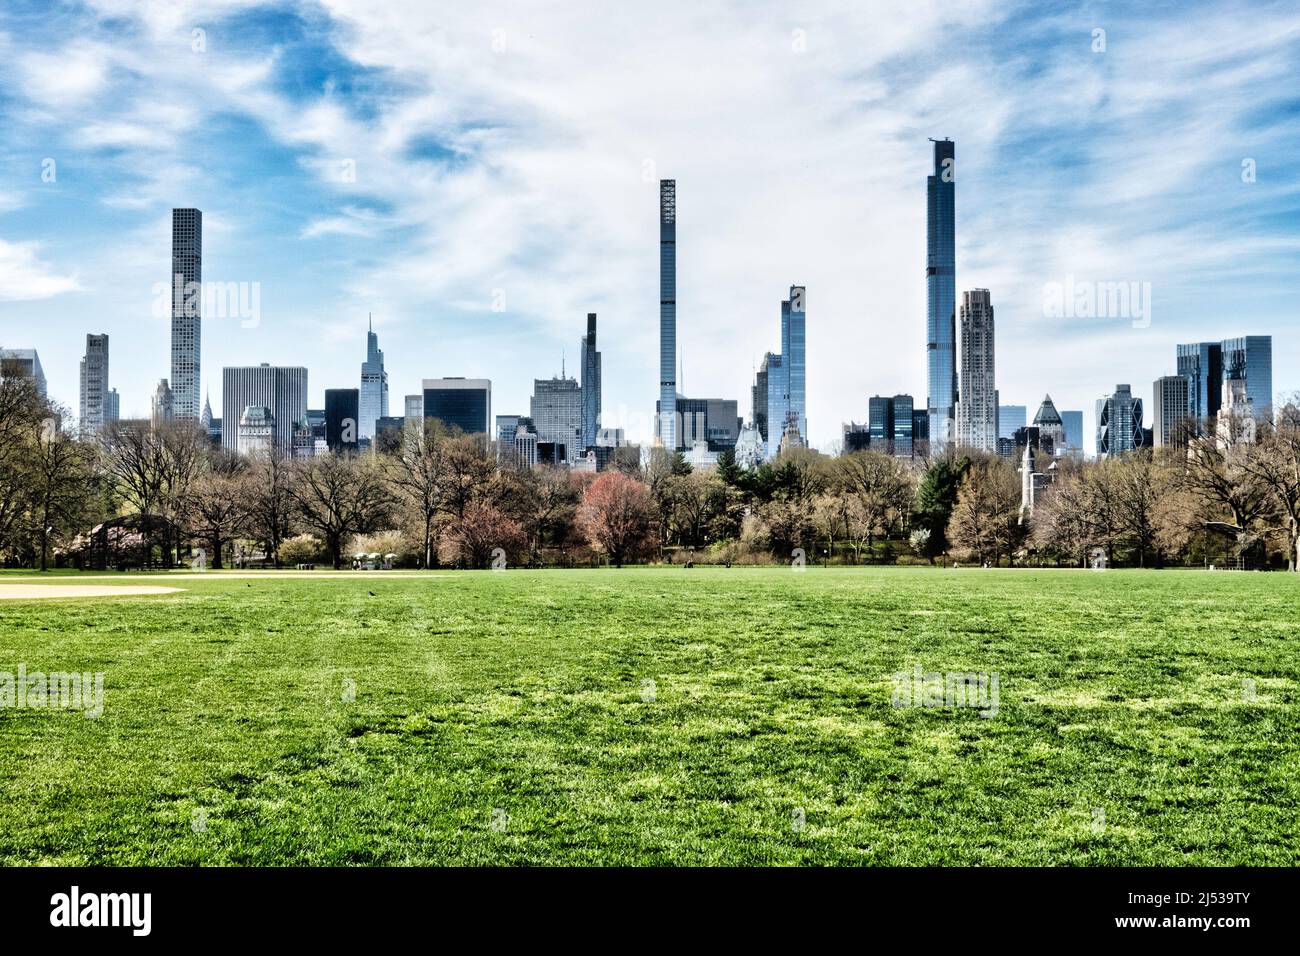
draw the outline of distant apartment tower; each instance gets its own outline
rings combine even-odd
[[[926,273],[927,295],[928,437],[932,447],[938,450],[955,440],[955,405],[958,395],[956,356],[955,216],[955,145],[950,139],[933,140],[933,173],[927,177],[927,250]]]
[[[304,367],[279,367],[263,363],[257,366],[227,367],[223,369],[222,406],[223,412],[222,447],[232,451],[238,451],[238,425],[245,410],[251,406],[269,409],[273,423],[273,440],[275,447],[287,453],[292,453],[295,424],[308,418],[307,400],[308,370]]]
[[[957,441],[962,446],[991,452],[996,450],[997,434],[997,396],[995,388],[994,313],[988,289],[977,289],[964,292],[960,312],[960,377],[957,406]]]
[[[588,313],[586,334],[581,343],[581,375],[582,431],[580,445],[582,449],[595,446],[601,418],[601,354],[597,349],[597,313]]]
[[[571,461],[585,446],[583,442],[584,409],[582,389],[576,379],[561,377],[534,380],[534,390],[530,400],[530,415],[535,427],[539,443],[549,443],[558,446],[564,446],[564,459]]]
[[[1155,447],[1176,446],[1185,446],[1190,436],[1190,381],[1185,375],[1170,375],[1156,379],[1153,388],[1153,438]]]
[[[1143,446],[1147,440],[1143,424],[1143,409],[1141,399],[1134,396],[1128,384],[1118,384],[1113,394],[1098,400],[1096,408],[1097,420],[1096,448],[1098,457],[1114,457]]]
[[[192,208],[177,208],[172,210],[172,303],[171,326],[171,376],[169,382],[173,397],[173,413],[176,418],[198,420],[200,413],[201,344],[202,262],[202,212]],[[227,421],[238,422],[238,413]]]
[[[660,180],[660,369],[657,435],[663,447],[671,451],[680,447],[676,428],[677,415],[676,402],[677,389],[676,372],[677,347],[676,334],[676,249],[675,180]]]
[[[99,433],[108,421],[109,338],[107,334],[87,334],[85,353],[80,362],[80,393],[79,426],[82,435],[87,437]]]
[[[120,395],[116,389],[110,389],[107,394],[106,401],[105,422],[117,422],[120,418]]]
[[[325,398],[325,431],[327,446],[331,452],[340,453],[357,452],[361,437],[359,424],[361,392],[357,389],[326,389],[324,394]]]
[[[445,377],[422,380],[422,414],[425,419],[434,419],[449,427],[459,428],[466,435],[483,435],[486,442],[491,440],[491,382],[487,379],[473,379],[461,377]]]
[[[0,378],[8,376],[26,376],[33,379],[38,395],[42,398],[47,398],[47,385],[37,350],[31,349],[2,349],[0,353]]]
[[[1013,439],[1017,430],[1027,425],[1027,406],[1021,405],[998,405],[998,438]]]
[[[408,423],[415,421],[419,421],[424,418],[423,409],[423,394],[411,394],[404,397],[404,416]]]
[[[358,438],[373,440],[376,433],[376,423],[379,418],[389,417],[389,400],[388,377],[384,367],[384,356],[378,345],[378,338],[370,323],[367,334],[367,356],[361,367],[361,382],[359,395]]]

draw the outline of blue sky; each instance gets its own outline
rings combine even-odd
[[[111,334],[111,378],[127,415],[145,411],[154,384],[169,373],[168,322],[154,315],[154,285],[168,278],[170,208],[197,205],[205,214],[204,279],[260,284],[261,322],[204,318],[203,382],[219,410],[221,366],[262,362],[308,365],[313,407],[327,388],[357,384],[368,312],[385,348],[394,412],[425,376],[491,377],[495,412],[526,412],[532,379],[575,368],[587,311],[599,312],[607,425],[645,432],[657,387],[657,177],[678,179],[679,332],[686,394],[737,398],[747,414],[753,365],[779,344],[779,303],[792,283],[808,286],[808,415],[813,442],[828,447],[848,419],[865,420],[869,394],[924,393],[924,216],[929,137],[952,137],[957,151],[958,289],[989,287],[997,316],[997,377],[1003,403],[1036,406],[1045,392],[1091,421],[1094,399],[1124,381],[1149,400],[1152,379],[1171,372],[1176,342],[1272,333],[1277,390],[1300,390],[1300,176],[1300,10],[1287,3],[759,3],[679,4],[350,2],[9,2],[0,14],[0,346],[38,348],[54,397],[76,408],[78,363],[87,331]],[[1066,281],[1151,283],[1151,320],[1044,316],[1044,285]]]

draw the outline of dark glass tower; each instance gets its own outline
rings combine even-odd
[[[333,452],[354,452],[358,450],[360,407],[360,391],[356,389],[325,389],[325,428],[328,447]]]
[[[171,386],[173,400],[173,416],[177,419],[199,419],[201,412],[200,398],[201,351],[202,212],[192,208],[173,208],[172,242]]]
[[[1216,416],[1221,403],[1222,373],[1222,351],[1220,343],[1214,342],[1178,344],[1176,350],[1177,373],[1189,380],[1187,417],[1192,418],[1198,431],[1204,430],[1206,421]]]
[[[927,178],[927,341],[929,442],[937,449],[954,440],[954,406],[957,399],[955,289],[955,171],[954,142],[945,140],[933,140],[934,173]]]
[[[595,446],[601,411],[601,356],[597,348],[597,313],[587,313],[587,332],[581,343],[582,376],[581,383],[582,418],[582,450]]]
[[[676,321],[675,180],[660,180],[660,387],[658,425],[658,434],[664,448],[670,451],[678,448],[676,396],[677,392],[676,371]]]

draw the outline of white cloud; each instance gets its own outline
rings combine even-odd
[[[40,246],[34,242],[10,242],[0,239],[0,301],[27,301],[44,299],[80,289],[76,276],[59,275],[46,263],[39,258]]]

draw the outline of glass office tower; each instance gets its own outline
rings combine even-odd
[[[676,289],[675,222],[675,180],[660,180],[660,387],[658,424],[657,433],[665,449],[671,451],[680,447],[676,424],[676,397],[677,393],[676,370],[676,330],[675,293]]]
[[[360,405],[359,412],[359,438],[374,439],[376,432],[376,423],[378,419],[389,415],[388,377],[384,367],[384,356],[378,345],[378,337],[370,324],[367,334],[367,355],[361,369]]]
[[[1216,417],[1221,401],[1222,365],[1221,344],[1216,342],[1203,342],[1199,343],[1181,344],[1176,346],[1177,374],[1189,379],[1187,416],[1196,421],[1199,431],[1207,420]]]
[[[1223,381],[1242,380],[1246,381],[1246,397],[1253,406],[1255,418],[1271,420],[1273,400],[1271,336],[1246,336],[1225,340],[1221,344]]]
[[[808,433],[806,413],[806,289],[802,286],[791,286],[789,300],[782,301],[782,350],[784,374],[787,389],[786,412],[793,415],[803,441],[808,443]]]
[[[934,173],[927,178],[927,351],[928,373],[928,433],[931,446],[937,450],[954,440],[954,406],[957,399],[955,287],[955,169],[954,142],[945,140],[933,140]]]

